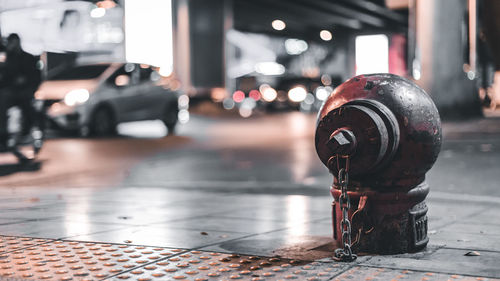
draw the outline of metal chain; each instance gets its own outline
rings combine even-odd
[[[349,157],[344,155],[345,163],[345,167],[340,168],[339,161],[338,159],[342,156],[337,156],[338,165],[336,166],[339,168],[338,177],[338,182],[340,186],[341,190],[341,194],[339,198],[339,203],[342,213],[341,229],[342,231],[342,242],[343,248],[335,249],[335,255],[334,259],[338,261],[349,262],[356,260],[357,256],[352,252],[351,245],[351,222],[349,221],[348,212],[350,208],[350,202],[347,190],[349,182],[349,177],[348,173],[349,165]]]

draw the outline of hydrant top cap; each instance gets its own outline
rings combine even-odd
[[[351,158],[352,169],[351,175],[357,175],[365,180],[374,181],[378,184],[391,186],[413,184],[422,182],[426,172],[430,169],[437,157],[441,146],[441,125],[438,112],[431,98],[419,87],[412,82],[396,75],[388,74],[373,74],[356,76],[338,86],[325,102],[318,116],[318,121],[316,133],[316,149],[320,158],[324,164],[328,166],[328,160],[338,152],[327,145],[333,132],[341,128],[348,128],[353,133],[357,143]]]

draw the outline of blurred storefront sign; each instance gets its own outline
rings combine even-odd
[[[123,9],[119,6],[114,6],[110,8],[99,7],[92,3],[83,1],[40,1],[36,3],[32,1],[4,1],[8,6],[3,6],[0,15],[0,25],[3,37],[11,33],[18,33],[22,40],[23,49],[33,54],[39,55],[45,52],[61,53],[70,52],[88,53],[94,55],[104,55],[108,60],[119,60],[123,58]]]
[[[171,74],[173,69],[173,54],[172,31],[172,4],[170,0],[128,0],[124,2],[125,4],[125,21],[124,25],[125,35],[125,56],[127,61],[148,64],[160,67],[160,75],[167,76]]]

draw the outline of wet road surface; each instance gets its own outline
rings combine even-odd
[[[0,181],[0,252],[3,261],[0,276],[22,277],[31,274],[30,278],[51,280],[59,276],[66,278],[86,276],[109,280],[134,279],[157,280],[205,280],[213,277],[250,280],[273,280],[293,278],[300,280],[371,279],[389,280],[403,277],[408,280],[475,280],[476,276],[483,278],[500,277],[499,261],[500,204],[498,180],[500,129],[496,120],[446,124],[443,151],[428,179],[432,189],[428,199],[430,243],[424,252],[392,256],[362,255],[354,264],[344,265],[330,259],[334,248],[330,215],[331,201],[328,190],[331,177],[316,156],[313,142],[314,116],[290,113],[247,119],[215,119],[194,117],[191,122],[180,128],[178,136],[164,137],[165,128],[157,122],[132,123],[120,127],[121,137],[107,139],[54,138],[48,141],[40,157],[41,168],[30,171],[19,171],[11,164],[4,164]],[[465,256],[472,251],[479,252],[480,256]],[[3,161],[13,161],[4,155]]]
[[[332,177],[317,158],[314,145],[315,116],[296,113],[270,115],[247,119],[233,118],[213,118],[194,116],[189,123],[180,127],[177,136],[165,136],[166,130],[159,121],[130,123],[119,126],[120,135],[110,139],[54,138],[47,141],[39,158],[39,167],[18,167],[13,156],[0,155],[0,186],[44,186],[48,187],[97,186],[107,187],[111,186],[158,187],[186,189],[203,188],[228,192],[327,195]],[[456,123],[445,123],[444,128],[444,142],[441,154],[434,168],[428,174],[428,181],[433,191],[453,192],[464,194],[500,196],[498,169],[500,162],[500,122],[491,119]]]

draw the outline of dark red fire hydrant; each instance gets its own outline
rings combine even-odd
[[[355,252],[390,254],[418,251],[424,248],[428,242],[427,229],[427,207],[424,201],[429,191],[429,187],[425,180],[425,174],[432,166],[436,160],[440,150],[442,138],[439,114],[432,100],[423,90],[407,79],[392,74],[373,74],[354,77],[337,87],[327,100],[319,113],[315,139],[316,149],[320,159],[335,177],[330,191],[334,198],[332,215],[334,238],[341,244],[341,248],[335,252],[339,260],[352,260]]]

